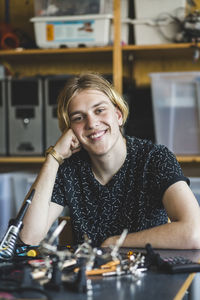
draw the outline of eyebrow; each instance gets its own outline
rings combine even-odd
[[[69,118],[77,114],[79,114],[84,113],[80,110],[76,110],[78,111],[75,111],[69,114]],[[109,104],[105,101],[102,101],[92,106],[91,108],[94,108],[99,106],[103,104],[107,104],[105,105]]]

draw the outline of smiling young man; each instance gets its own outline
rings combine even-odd
[[[123,135],[123,127],[128,115],[127,105],[121,97],[106,80],[97,74],[88,73],[73,77],[67,83],[59,97],[58,108],[59,125],[63,134],[53,147],[48,150],[46,160],[32,188],[36,190],[32,203],[25,217],[21,238],[27,244],[37,244],[44,238],[52,224],[61,213],[66,205],[68,206],[72,222],[75,241],[76,244],[81,243],[85,234],[91,239],[93,246],[108,246],[115,243],[124,228],[128,229],[128,234],[122,246],[135,247],[144,247],[147,243],[151,243],[153,247],[184,249],[195,249],[200,248],[200,212],[198,204],[188,185],[188,180],[184,175],[175,157],[165,146],[156,145],[149,141]],[[168,216],[172,222],[168,224]]]
[[[92,164],[92,171],[97,180],[102,184],[106,184],[120,168],[125,160],[126,154],[126,142],[119,129],[123,122],[122,114],[119,109],[113,105],[106,95],[99,91],[91,90],[86,90],[81,92],[73,98],[69,105],[69,115],[71,127],[80,144],[89,154]],[[118,157],[118,161],[116,161],[116,157]]]

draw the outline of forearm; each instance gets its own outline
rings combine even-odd
[[[48,155],[44,164],[43,165],[39,174],[31,189],[35,188],[35,193],[31,204],[24,218],[23,223],[24,225],[20,235],[21,239],[26,243],[31,244],[36,244],[44,238],[48,230],[49,226],[49,207],[54,184],[59,165],[55,159],[50,155]]]
[[[187,223],[181,222],[172,222],[145,230],[133,233],[129,233],[126,238],[122,246],[125,247],[139,247],[144,248],[147,243],[150,243],[154,248],[173,249],[196,249],[200,248],[200,244],[199,239],[197,231],[193,226]],[[114,236],[109,238],[103,242],[102,246],[108,246],[115,243],[119,236]]]
[[[63,209],[60,205],[51,202],[51,198],[56,176],[58,169],[59,165],[57,160],[50,154],[47,157],[45,162],[35,182],[31,188],[36,190],[31,204],[27,212],[23,222],[24,226],[20,236],[23,241],[28,244],[38,244],[45,236],[54,220],[59,216]],[[71,129],[65,131],[56,143],[54,149],[63,159],[67,159],[72,155],[80,150],[80,146],[79,142]]]

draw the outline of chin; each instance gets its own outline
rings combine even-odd
[[[105,142],[101,143],[97,143],[95,146],[95,144],[91,145],[85,145],[85,149],[89,154],[101,156],[107,154],[110,150],[113,147],[108,143],[104,143]]]
[[[100,156],[106,155],[109,151],[109,149],[96,149],[98,150],[93,150],[89,152],[93,155]]]

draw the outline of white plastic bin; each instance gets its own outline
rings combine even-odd
[[[151,73],[150,76],[151,80],[152,98],[156,143],[165,145],[173,152],[178,155],[200,155],[200,130],[199,107],[200,100],[198,96],[198,82],[197,80],[200,76],[200,72],[179,72],[169,73]]]
[[[36,44],[41,48],[58,48],[62,46],[72,47],[76,47],[80,45],[89,46],[103,46],[108,45],[109,41],[110,33],[110,25],[112,17],[111,15],[84,15],[86,16],[58,17],[44,17],[32,18],[30,21],[34,23],[35,36],[36,40]]]
[[[65,16],[95,14],[113,14],[113,0],[34,0],[34,6],[35,16]],[[129,8],[129,0],[121,0],[121,18],[128,18]]]
[[[172,14],[178,16],[181,9],[181,11],[185,10],[186,6],[186,0],[169,0],[165,1],[161,0],[133,0],[134,2],[134,17],[139,19],[150,18],[156,18],[162,15]]]
[[[113,18],[112,15],[83,15],[85,16],[59,17],[44,17],[32,18],[30,21],[34,23],[34,27],[36,43],[38,47],[43,48],[58,48],[64,46],[68,47],[89,46],[105,46],[111,44],[113,41],[113,29],[112,22]],[[122,43],[126,44],[128,43],[129,29],[130,19],[122,19]]]

